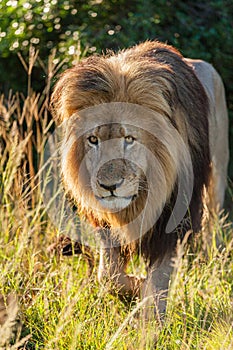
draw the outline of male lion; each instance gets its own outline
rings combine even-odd
[[[148,41],[117,54],[110,53],[105,56],[93,56],[83,60],[72,68],[65,71],[56,84],[51,100],[52,111],[56,121],[63,122],[65,130],[64,141],[62,145],[62,174],[65,187],[75,201],[80,215],[93,224],[101,239],[99,278],[106,272],[106,261],[110,272],[123,291],[135,293],[141,286],[143,295],[147,295],[149,290],[158,299],[157,306],[161,313],[165,308],[164,296],[167,289],[172,268],[171,260],[174,256],[178,239],[182,239],[188,231],[197,232],[201,227],[204,207],[207,199],[211,210],[218,210],[223,204],[226,184],[228,157],[228,120],[223,85],[220,77],[211,65],[203,61],[186,59],[173,47],[157,42]],[[142,255],[147,263],[148,277],[144,282],[127,274],[126,270],[130,257],[136,253]]]

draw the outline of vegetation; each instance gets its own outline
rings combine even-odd
[[[187,55],[194,57],[198,56],[213,62],[225,79],[229,105],[232,110],[232,47],[230,41],[233,31],[231,22],[232,12],[232,1],[185,2],[160,0],[156,1],[59,1],[5,1],[1,0],[0,11],[4,16],[1,26],[0,40],[2,89],[6,94],[0,98],[0,295],[0,349],[57,350],[88,349],[153,349],[175,349],[225,350],[233,348],[233,252],[232,225],[224,212],[211,231],[212,240],[207,246],[200,233],[196,245],[183,256],[183,247],[179,246],[178,257],[174,263],[176,272],[169,297],[167,314],[162,324],[155,320],[147,323],[143,317],[144,304],[137,300],[128,302],[111,293],[112,283],[108,279],[99,285],[96,278],[96,270],[89,276],[87,263],[82,256],[63,257],[59,254],[48,249],[59,236],[59,231],[49,219],[42,200],[40,182],[40,170],[43,163],[43,150],[49,134],[54,129],[48,110],[50,88],[57,73],[84,55],[109,47],[114,49],[133,44],[138,41],[156,37],[176,45]],[[229,186],[228,196],[230,216],[232,212],[233,194]],[[220,248],[215,247],[217,238],[220,243]],[[20,92],[7,92],[11,88]],[[208,236],[207,227],[203,235]],[[40,38],[38,42],[32,38]]]

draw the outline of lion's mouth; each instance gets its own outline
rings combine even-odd
[[[131,202],[138,196],[136,195],[126,196],[122,197],[111,194],[111,195],[103,197],[100,197],[96,196],[96,198],[98,201],[103,207],[112,211],[117,211],[122,210],[131,204]]]

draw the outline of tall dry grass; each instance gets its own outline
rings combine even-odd
[[[19,56],[28,76],[27,96],[20,93],[13,94],[11,90],[6,98],[3,94],[0,98],[0,210],[0,244],[2,248],[2,267],[0,277],[1,298],[0,309],[3,315],[0,327],[0,349],[4,348],[9,345],[12,336],[17,332],[18,304],[10,292],[16,289],[9,282],[9,274],[16,274],[24,268],[24,264],[28,264],[23,258],[23,253],[31,244],[38,248],[37,244],[41,244],[41,235],[43,228],[48,226],[41,215],[43,208],[41,197],[38,172],[43,163],[43,151],[52,123],[48,109],[51,80],[60,67],[53,64],[55,53],[52,53],[48,61],[48,66],[44,68],[46,77],[45,86],[43,93],[35,93],[31,86],[31,76],[34,65],[39,60],[38,52],[31,48],[28,63],[20,56]],[[22,346],[23,341],[15,343],[11,348],[15,349]],[[18,249],[13,245],[16,240]],[[25,341],[30,337],[26,336]],[[24,272],[27,273],[27,267]]]

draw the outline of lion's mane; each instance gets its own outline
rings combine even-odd
[[[112,102],[124,102],[143,106],[163,116],[165,123],[174,127],[178,132],[188,147],[192,162],[194,177],[193,191],[190,204],[183,222],[179,226],[179,230],[175,230],[170,234],[165,233],[166,226],[176,199],[177,191],[177,179],[174,180],[173,190],[164,207],[162,214],[155,224],[143,237],[141,243],[141,250],[145,257],[149,259],[151,264],[157,259],[161,257],[169,250],[174,249],[178,237],[191,228],[195,231],[200,230],[203,208],[203,189],[208,187],[211,168],[210,163],[209,137],[208,124],[209,105],[208,98],[203,87],[192,68],[178,51],[172,47],[161,43],[149,41],[117,54],[109,53],[104,56],[93,56],[83,60],[78,64],[62,74],[55,87],[51,100],[51,108],[55,119],[59,122],[69,119],[72,115],[89,107]],[[78,208],[80,212],[96,225],[105,225],[99,218],[99,212],[97,218],[93,210],[89,213],[83,208]],[[126,247],[130,251],[137,249],[140,243],[135,243]],[[166,152],[165,148],[160,152]],[[187,220],[188,216],[192,220]]]

